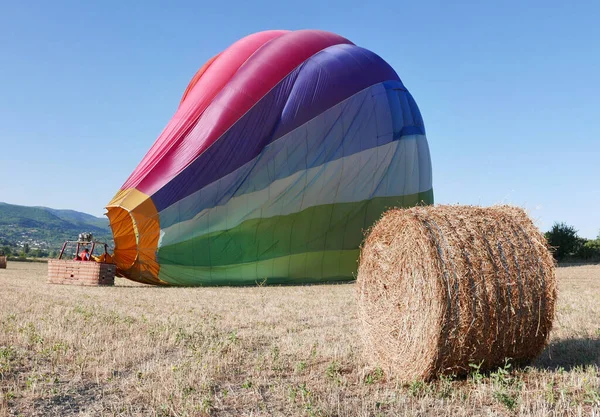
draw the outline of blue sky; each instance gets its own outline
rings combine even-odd
[[[424,116],[433,161],[435,198],[438,203],[482,204],[507,203],[525,206],[544,231],[556,220],[574,225],[583,237],[594,238],[600,229],[600,2],[531,1],[473,2],[423,1],[236,1],[206,2],[192,1],[0,1],[0,201],[16,204],[69,208],[101,215],[104,207],[144,155],[173,114],[183,92],[196,70],[208,59],[241,37],[260,30],[316,28],[335,32],[379,54],[394,67],[415,98]]]

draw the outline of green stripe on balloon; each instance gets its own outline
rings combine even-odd
[[[386,197],[379,197],[359,202],[329,204],[310,207],[300,212],[288,215],[248,220],[231,229],[202,235],[186,241],[159,248],[157,256],[162,269],[169,265],[177,265],[203,267],[213,267],[257,262],[288,255],[310,252],[357,249],[364,238],[363,231],[375,223],[384,211],[392,207],[410,207],[420,203],[431,204],[433,200],[433,191],[429,191],[404,196]]]
[[[341,250],[300,253],[261,261],[242,264],[211,267],[202,267],[175,265],[163,265],[160,271],[159,278],[169,284],[182,286],[193,285],[211,286],[224,285],[254,285],[263,283],[270,284],[298,284],[348,281],[354,279],[359,255],[359,249]]]

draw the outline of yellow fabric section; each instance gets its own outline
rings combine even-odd
[[[130,211],[145,201],[145,200],[150,198],[150,197],[136,189],[129,189],[125,190],[119,190],[119,191],[107,206],[107,208],[112,207],[121,207],[126,209]]]
[[[110,264],[114,263],[112,257],[108,254],[104,253],[98,256],[93,256],[93,260],[99,263],[110,263]]]
[[[157,277],[160,267],[156,260],[156,254],[160,232],[160,224],[157,210],[150,197],[134,188],[125,190],[120,190],[106,207],[115,242],[114,260],[118,268],[118,272],[127,278],[135,281],[153,284],[165,284]]]

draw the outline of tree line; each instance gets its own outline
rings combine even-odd
[[[546,239],[553,250],[553,254],[556,260],[560,262],[580,261],[589,262],[600,262],[600,231],[596,239],[586,239],[579,236],[577,231],[574,227],[562,222],[557,222],[552,227],[545,235]]]
[[[4,256],[11,257],[20,258],[24,259],[29,257],[38,258],[51,258],[58,257],[58,250],[31,249],[28,243],[26,243],[20,248],[12,247],[8,245],[0,246],[0,256]]]

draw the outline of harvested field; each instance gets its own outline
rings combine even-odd
[[[0,415],[58,415],[243,416],[290,415],[294,416],[477,415],[599,415],[600,409],[600,266],[565,267],[557,270],[559,292],[551,343],[532,367],[516,370],[507,367],[484,374],[476,372],[465,379],[453,380],[449,377],[433,382],[414,381],[403,386],[363,359],[355,301],[354,284],[286,287],[224,288],[161,288],[144,286],[117,279],[115,288],[46,285],[46,264],[14,263],[6,270],[0,270]]]

